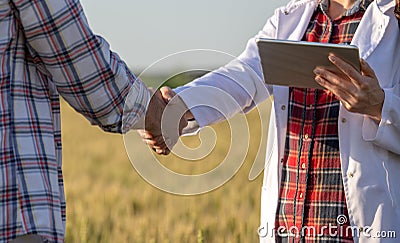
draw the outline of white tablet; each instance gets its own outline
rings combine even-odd
[[[266,83],[274,85],[279,85],[304,88],[323,88],[314,80],[315,76],[313,72],[316,66],[324,66],[328,67],[334,71],[339,71],[328,59],[329,54],[332,53],[348,62],[359,71],[360,66],[359,52],[357,46],[338,44],[334,44],[310,42],[267,39],[260,38],[256,40],[258,47],[264,78]]]

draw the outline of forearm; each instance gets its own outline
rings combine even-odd
[[[231,117],[238,112],[246,112],[250,110],[257,104],[268,98],[270,91],[268,91],[263,80],[257,50],[254,43],[250,43],[250,48],[245,49],[247,53],[251,52],[252,54],[242,58],[237,58],[225,66],[214,71],[184,86],[174,89],[182,98],[187,105],[194,117],[201,127],[224,120]]]
[[[73,0],[60,1],[56,0],[40,1],[14,1],[20,21],[22,30],[26,38],[28,53],[37,64],[44,67],[49,77],[56,86],[58,91],[77,111],[81,113],[93,123],[98,125],[107,131],[118,132],[123,132],[123,117],[126,123],[124,127],[129,128],[136,122],[147,106],[149,98],[149,93],[143,83],[137,80],[117,54],[110,51],[109,44],[102,38],[96,35],[91,31],[79,1]],[[130,105],[124,114],[125,99],[129,93]]]
[[[247,112],[266,99],[272,94],[272,87],[266,86],[263,77],[257,45],[255,40],[258,38],[276,38],[276,27],[278,20],[278,13],[269,18],[261,31],[253,38],[249,40],[245,49],[240,56],[225,66],[198,79],[182,87],[177,88],[176,90],[188,106],[194,117],[201,127],[229,118],[238,112]]]

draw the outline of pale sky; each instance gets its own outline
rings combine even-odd
[[[81,0],[90,24],[94,32],[104,37],[111,44],[111,48],[121,56],[134,71],[143,69],[160,59],[171,54],[192,49],[211,49],[228,53],[235,56],[241,53],[249,39],[261,29],[276,7],[286,4],[287,0],[251,0],[247,1],[229,0],[204,0],[200,1],[186,0],[147,0],[143,1],[127,0]],[[171,62],[170,65],[188,65],[200,62],[206,62],[210,66],[218,66],[224,64],[217,60],[209,60],[200,60],[196,58],[189,58],[186,62],[175,63]]]

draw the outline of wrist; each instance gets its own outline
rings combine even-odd
[[[188,121],[195,120],[194,116],[193,115],[190,110],[187,110],[184,115],[184,118]]]
[[[379,123],[380,122],[382,118],[382,114],[383,106],[385,98],[385,93],[383,89],[382,88],[381,94],[381,98],[379,103],[371,107],[371,111],[369,115],[370,118]]]

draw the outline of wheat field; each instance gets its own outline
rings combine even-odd
[[[126,153],[122,135],[108,134],[93,126],[67,104],[62,102],[63,165],[67,202],[67,225],[66,242],[76,243],[83,242],[158,242],[162,243],[173,242],[258,242],[257,229],[259,225],[261,176],[252,182],[247,178],[257,152],[260,138],[260,129],[259,114],[253,111],[246,116],[250,126],[250,148],[243,165],[235,176],[220,188],[204,194],[195,196],[180,196],[164,192],[148,184],[136,171],[131,164]],[[195,163],[190,163],[175,156],[159,157],[160,162],[173,170],[188,174],[200,173],[211,169],[219,164],[230,145],[229,139],[224,139],[229,132],[229,125],[224,122],[213,126],[216,132],[223,139],[217,139],[215,148],[209,156]],[[185,145],[195,147],[199,145],[199,137],[183,138]]]

